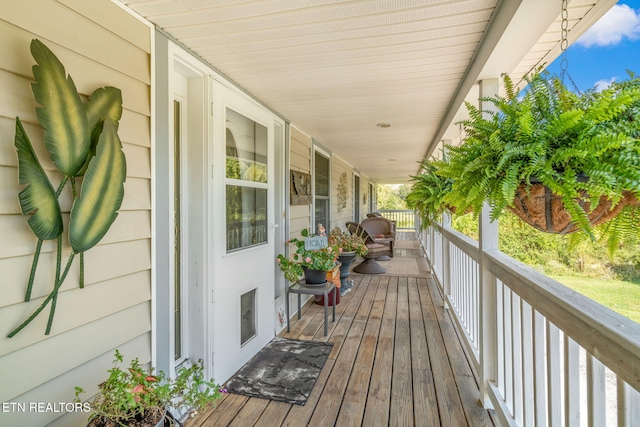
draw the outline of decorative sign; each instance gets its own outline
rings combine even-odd
[[[311,180],[311,175],[304,173],[295,171],[291,171],[290,176],[290,205],[308,205],[312,203]]]
[[[305,246],[305,250],[317,250],[328,247],[328,241],[327,236],[308,236],[304,241]]]

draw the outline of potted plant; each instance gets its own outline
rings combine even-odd
[[[180,369],[175,379],[169,379],[161,370],[157,375],[150,370],[145,370],[141,367],[137,358],[132,360],[129,368],[124,369],[120,366],[123,362],[123,355],[116,349],[113,369],[109,369],[109,378],[99,385],[99,393],[91,403],[92,413],[88,421],[88,427],[124,426],[128,427],[147,426],[163,426],[165,418],[170,416],[167,411],[168,407],[184,407],[191,411],[203,410],[208,404],[217,401],[225,391],[211,381],[204,381],[202,361]],[[79,395],[85,391],[76,386],[76,401],[80,402]]]
[[[351,264],[357,256],[363,256],[368,253],[368,249],[364,242],[364,239],[360,236],[351,234],[342,230],[338,227],[335,227],[330,233],[328,240],[329,244],[337,248],[339,254],[338,259],[341,263],[340,270],[341,274],[340,275],[341,280],[345,279],[350,275],[349,270]]]
[[[277,256],[277,262],[280,268],[284,273],[286,279],[291,282],[297,282],[304,273],[307,284],[325,283],[326,279],[326,272],[334,270],[337,266],[336,260],[339,254],[338,250],[332,245],[328,244],[324,247],[316,249],[309,249],[305,247],[305,240],[307,237],[323,236],[323,227],[318,235],[310,234],[308,229],[302,230],[301,234],[304,239],[291,238],[288,243],[294,246],[295,250],[290,257],[281,254]]]
[[[445,198],[464,210],[469,207],[479,213],[485,199],[493,209],[492,218],[496,220],[507,208],[541,231],[559,233],[582,232],[593,237],[592,228],[620,214],[618,225],[607,227],[608,237],[616,241],[624,234],[637,232],[628,219],[637,216],[638,197],[640,193],[640,80],[631,73],[629,80],[615,83],[605,90],[576,93],[568,89],[559,78],[550,78],[547,73],[537,73],[525,78],[528,85],[524,93],[519,95],[509,77],[504,77],[505,96],[483,99],[497,107],[486,119],[480,110],[467,103],[470,119],[462,122],[466,136],[460,146],[448,146],[448,162],[437,162],[437,174],[454,180],[451,193]]]
[[[407,196],[406,201],[408,207],[418,212],[420,216],[422,228],[426,228],[439,219],[445,208],[452,213],[457,213],[457,208],[452,204],[446,202],[446,198],[451,192],[454,179],[437,174],[443,163],[438,163],[434,160],[430,161],[424,160],[421,164],[421,174],[416,176],[411,176],[414,182]]]

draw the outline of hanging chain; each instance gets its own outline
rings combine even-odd
[[[568,0],[562,0],[561,23],[561,45],[560,43],[561,51],[561,62],[560,67],[562,77],[566,74],[568,66],[568,61],[566,52],[568,47],[568,12],[567,8]]]
[[[561,41],[560,45],[561,49],[560,78],[563,84],[566,76],[567,77],[576,93],[580,94],[581,92],[573,79],[568,72],[568,58],[567,54],[568,42],[568,25],[569,25],[567,4],[568,6],[568,0],[562,0],[561,23]]]

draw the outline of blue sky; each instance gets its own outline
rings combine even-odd
[[[567,50],[568,67],[567,71],[580,90],[586,90],[597,85],[605,85],[613,79],[620,81],[627,77],[626,69],[630,69],[640,76],[640,0],[620,0],[611,10]],[[560,57],[546,68],[552,73],[560,74]]]

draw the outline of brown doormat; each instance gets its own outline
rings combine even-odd
[[[226,385],[229,392],[248,396],[280,401],[292,404],[304,405],[310,394],[332,348],[333,344],[324,342],[293,340],[276,337],[245,365],[238,372]]]

